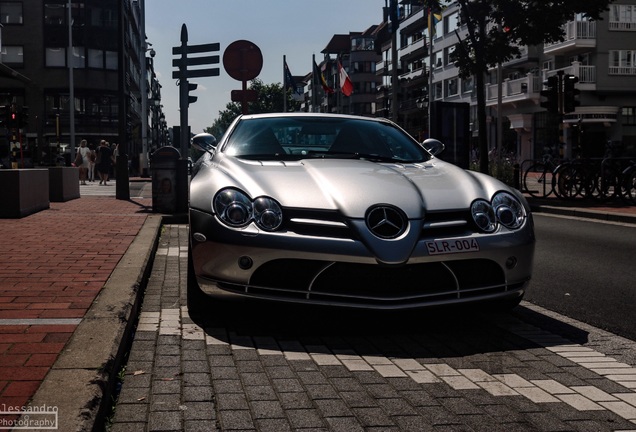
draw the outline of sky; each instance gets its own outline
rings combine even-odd
[[[162,104],[168,127],[179,126],[179,88],[171,73],[176,70],[171,61],[178,56],[172,54],[172,48],[181,45],[181,26],[186,23],[189,45],[220,43],[220,51],[200,55],[220,55],[219,65],[199,66],[195,68],[217,67],[221,70],[218,77],[189,78],[189,82],[198,84],[197,89],[189,94],[199,97],[197,101],[189,107],[189,120],[192,134],[198,134],[210,126],[231,100],[231,90],[241,90],[241,82],[232,78],[225,72],[222,62],[224,50],[234,41],[247,40],[258,46],[263,56],[263,67],[258,77],[265,85],[283,82],[283,55],[286,60],[292,74],[300,76],[311,72],[313,54],[319,63],[323,57],[322,51],[327,45],[334,34],[346,34],[363,31],[382,22],[384,5],[389,0],[145,0],[147,42],[155,52],[154,62],[155,72],[161,85]]]

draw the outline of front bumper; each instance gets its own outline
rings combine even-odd
[[[296,234],[292,232],[270,233],[258,231],[254,227],[238,230],[228,228],[209,213],[191,210],[190,215],[192,262],[199,286],[207,294],[217,295],[221,293],[284,301],[380,309],[398,309],[520,297],[524,293],[531,276],[535,242],[531,218],[522,229],[513,232],[505,231],[487,235],[470,233],[460,237],[448,237],[447,241],[466,240],[478,242],[479,251],[431,254],[431,241],[445,239],[421,237],[413,249],[407,262],[399,265],[381,265],[360,239]],[[393,243],[386,247],[396,247]]]

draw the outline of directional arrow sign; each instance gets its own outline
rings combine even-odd
[[[212,56],[190,57],[186,58],[186,65],[189,66],[209,64],[219,64],[220,58],[217,54]],[[182,59],[180,58],[178,59],[173,59],[172,64],[175,67],[182,67]]]
[[[220,43],[208,43],[210,44],[193,45],[189,45],[185,46],[185,53],[189,54],[192,53],[199,53],[216,51],[220,51]],[[173,55],[183,54],[184,46],[179,46],[177,47],[173,47],[173,52],[172,50]]]
[[[205,69],[189,70],[185,71],[185,78],[209,77],[212,76],[219,76],[220,73],[219,68],[207,68]],[[173,79],[181,79],[181,71],[173,71],[172,76]]]

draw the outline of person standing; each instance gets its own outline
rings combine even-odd
[[[93,143],[88,146],[90,151],[89,156],[88,181],[90,182],[94,182],[95,180],[95,172],[96,158],[96,154]]]
[[[109,178],[110,171],[112,164],[112,151],[108,144],[108,141],[102,140],[98,149],[98,155],[97,157],[98,161],[96,166],[100,177],[100,185],[108,185],[107,182]]]
[[[80,146],[78,150],[78,159],[80,159],[79,170],[79,174],[81,185],[86,185],[86,180],[90,162],[89,156],[90,154],[90,150],[87,146],[87,142],[84,138],[80,143]]]

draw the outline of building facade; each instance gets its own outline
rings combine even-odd
[[[2,44],[0,74],[0,104],[5,112],[16,112],[21,120],[17,125],[4,122],[6,134],[0,135],[0,158],[5,167],[20,153],[19,166],[42,166],[68,164],[73,152],[83,138],[95,146],[103,139],[120,145],[120,150],[136,161],[142,151],[142,136],[153,136],[148,128],[150,116],[160,116],[156,110],[143,109],[149,98],[160,99],[159,86],[152,83],[152,62],[146,58],[147,46],[143,29],[144,8],[142,0],[13,0],[0,2],[0,18],[2,22]],[[147,134],[141,133],[145,126]]]
[[[521,56],[491,69],[486,75],[487,130],[480,132],[487,135],[490,149],[496,149],[519,160],[541,158],[544,153],[565,157],[601,157],[607,154],[636,156],[636,21],[636,0],[619,0],[612,3],[600,21],[590,21],[578,15],[564,25],[565,39],[561,42],[539,46],[520,47]],[[308,77],[308,91],[314,91],[322,95],[320,110],[386,117],[396,121],[415,138],[422,140],[430,136],[435,114],[431,107],[441,102],[468,106],[467,127],[475,144],[479,133],[476,117],[477,107],[474,77],[461,78],[451,56],[458,43],[458,37],[466,36],[466,29],[461,25],[459,4],[451,2],[442,10],[440,19],[433,20],[430,32],[427,8],[418,0],[400,0],[392,21],[390,8],[384,7],[383,22],[364,33],[352,33],[347,36],[334,36],[324,51],[325,57],[322,67],[332,86],[337,86],[336,70],[330,62],[335,56],[349,60],[347,69],[356,89],[365,95],[369,78],[356,67],[355,38],[373,38],[373,55],[376,59],[374,84],[375,96],[365,101],[366,107],[355,107],[356,102],[337,93],[328,95]],[[576,109],[561,116],[548,113],[541,105],[544,83],[553,75],[573,75],[579,80],[574,87],[580,92]],[[318,110],[312,103],[313,98],[307,98],[306,111]],[[345,48],[347,40],[351,44],[348,53]]]

